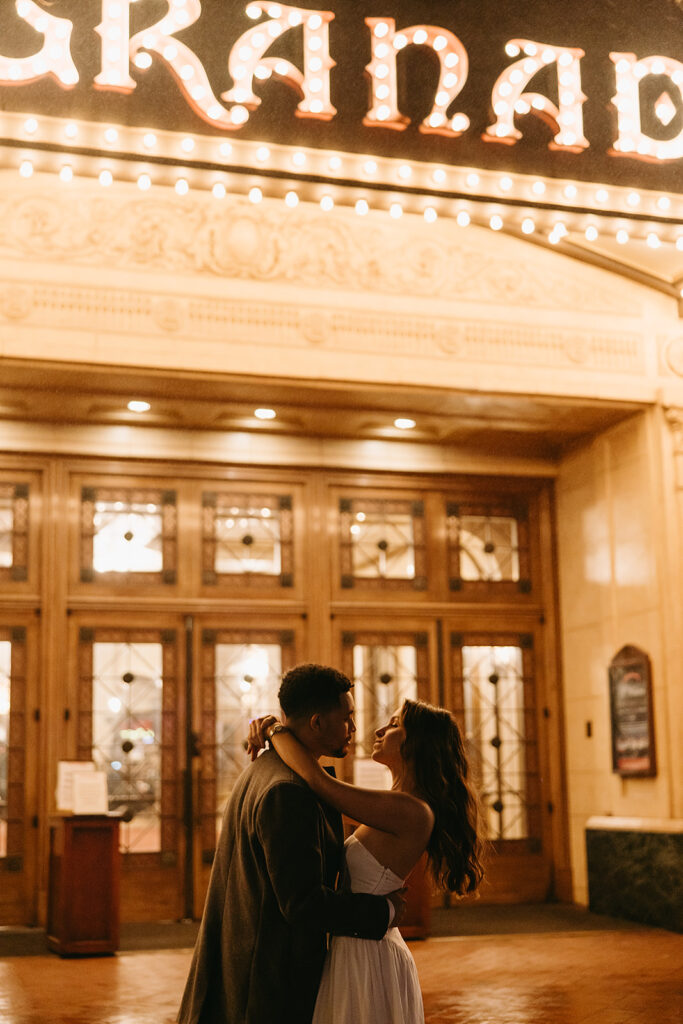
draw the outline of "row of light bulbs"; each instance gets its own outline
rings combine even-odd
[[[17,127],[27,142],[58,142],[60,134],[66,145],[101,146],[104,152],[120,149],[138,151],[153,158],[160,156],[184,159],[215,160],[217,164],[236,163],[246,167],[271,168],[296,174],[326,174],[344,179],[355,178],[373,183],[418,188],[422,191],[461,191],[491,198],[496,196],[521,198],[583,207],[594,204],[598,209],[610,207],[610,213],[648,212],[654,215],[676,216],[670,196],[650,192],[643,194],[637,190],[569,182],[562,184],[523,175],[500,174],[455,167],[449,169],[378,158],[314,153],[257,143],[218,141],[201,136],[171,134],[108,126],[80,125],[76,122],[59,123],[47,118],[43,126],[37,117],[24,118]],[[10,135],[16,139],[15,118],[10,115]],[[207,146],[209,140],[213,154]]]
[[[459,226],[465,227],[474,222],[480,225],[486,225],[496,232],[501,230],[518,231],[527,236],[541,232],[546,234],[550,244],[559,244],[571,231],[575,232],[577,228],[569,226],[562,220],[555,220],[550,230],[544,230],[545,225],[539,225],[534,217],[525,216],[520,220],[510,212],[505,217],[500,213],[493,213],[486,220],[473,214],[462,206],[453,217]],[[633,239],[643,239],[649,248],[656,249],[668,243],[674,244],[679,251],[683,251],[683,225],[679,228],[675,237],[664,238],[656,231],[651,229],[636,235],[624,226],[606,228],[590,222],[582,231],[587,241],[594,242],[601,236],[612,237],[620,244],[626,244]],[[402,203],[393,200],[388,207],[379,204],[374,209],[387,211],[390,217],[398,219],[407,211]],[[147,191],[154,185],[150,173],[142,172],[136,179],[137,186],[142,192]],[[366,198],[358,198],[353,205],[357,215],[364,216],[370,213],[372,207]],[[26,158],[19,165],[19,176],[28,179],[34,175],[34,163]],[[439,218],[439,213],[434,205],[426,205],[421,213],[427,223],[435,223]],[[112,170],[106,168],[101,170],[98,176],[99,183],[104,187],[112,186],[115,180]],[[337,204],[332,194],[326,193],[319,200],[319,207],[326,212],[332,211]],[[248,190],[247,197],[252,204],[259,204],[264,198],[264,191],[258,186],[253,186]],[[301,200],[297,192],[291,189],[284,194],[284,204],[291,209],[297,207]],[[58,173],[59,179],[66,183],[73,181],[74,171],[70,164],[63,164]],[[187,178],[180,177],[175,181],[174,190],[179,195],[186,195],[191,191]],[[218,199],[226,198],[228,190],[224,182],[215,182],[211,188],[212,195]],[[636,207],[640,200],[638,193],[633,193],[633,201],[629,204]],[[666,200],[670,206],[668,197],[661,196],[659,200]],[[575,185],[566,187],[565,191],[575,189]],[[661,205],[660,210],[668,209],[668,205]]]

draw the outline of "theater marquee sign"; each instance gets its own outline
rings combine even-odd
[[[73,171],[138,177],[142,181],[169,182],[169,166],[186,168],[195,183],[213,173],[216,186],[249,174],[270,192],[303,182],[316,195],[329,183],[341,188],[362,187],[364,196],[388,189],[406,202],[415,195],[510,203],[524,200],[523,186],[533,177],[535,192],[525,199],[537,208],[580,209],[586,203],[584,184],[617,190],[604,201],[612,214],[638,219],[634,188],[679,195],[683,174],[683,10],[675,0],[661,0],[655,20],[651,6],[628,0],[588,4],[583,0],[460,3],[331,1],[322,8],[251,0],[18,0],[0,7],[0,95],[5,113],[0,131],[6,164],[51,169],[55,152],[72,154]],[[665,234],[676,230],[671,198],[652,214]]]

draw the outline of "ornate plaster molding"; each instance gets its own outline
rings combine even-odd
[[[500,238],[494,248],[487,236],[445,222],[430,226],[408,216],[396,223],[375,215],[360,219],[347,210],[327,214],[306,205],[290,211],[281,202],[254,205],[233,195],[223,199],[141,195],[135,190],[94,191],[80,183],[71,190],[7,186],[0,201],[0,258],[102,268],[210,276],[214,278],[267,282],[386,295],[424,297],[492,306],[638,316],[641,308],[622,285],[611,286],[606,274],[600,288],[595,287],[595,272],[546,253],[542,258],[524,242]]]
[[[0,280],[0,321],[45,332],[66,330],[73,336],[98,336],[97,353],[111,362],[118,350],[116,339],[127,337],[156,340],[170,339],[176,354],[184,344],[191,355],[193,344],[269,349],[305,349],[338,354],[381,355],[389,362],[403,359],[466,363],[487,367],[493,364],[564,370],[568,372],[603,373],[642,377],[647,371],[642,338],[636,333],[511,323],[507,321],[404,314],[334,306],[318,307],[284,302],[144,292],[102,286],[70,285],[40,283],[29,284]],[[4,354],[20,354],[24,347],[23,334],[16,331],[5,333]]]

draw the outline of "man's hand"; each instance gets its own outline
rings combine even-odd
[[[250,721],[249,734],[247,741],[247,753],[250,757],[252,762],[256,759],[260,751],[265,747],[267,740],[266,731],[273,725],[279,722],[278,717],[271,715],[267,715]]]
[[[407,888],[403,888],[387,894],[386,898],[393,904],[395,912],[394,918],[391,923],[391,927],[399,926],[405,915],[407,903]]]

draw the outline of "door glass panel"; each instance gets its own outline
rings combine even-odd
[[[515,646],[462,646],[464,716],[466,736],[475,756],[474,761],[479,770],[478,789],[484,808],[490,839],[519,839],[528,837],[527,785],[525,764],[526,750],[523,663],[522,649]]]
[[[135,583],[176,583],[176,519],[175,492],[157,489],[127,488],[83,487],[81,494],[81,540],[80,581],[90,583],[95,581],[117,585]]]
[[[0,858],[5,858],[7,854],[8,798],[8,767],[10,711],[11,642],[7,641],[0,641]]]
[[[257,643],[234,644],[218,642],[215,647],[216,753],[216,829],[218,835],[223,810],[236,780],[248,765],[245,750],[245,743],[251,719],[268,714],[279,714],[278,694],[282,671],[282,650],[279,644]]]
[[[422,501],[341,498],[340,502],[341,586],[346,589],[358,586],[392,590],[401,589],[423,590],[427,587],[426,570],[424,510]]]
[[[13,563],[13,553],[14,505],[12,493],[12,489],[5,487],[0,487],[0,568],[10,568]]]
[[[28,574],[28,535],[29,485],[25,483],[15,484],[0,483],[0,579],[13,582],[26,581]]]
[[[122,501],[102,499],[96,501],[93,519],[94,532],[93,539],[93,568],[97,573],[116,572],[122,573],[135,572],[160,572],[163,566],[161,537],[162,529],[161,506],[154,502]]]
[[[98,769],[107,772],[109,794],[109,809],[123,814],[120,832],[122,853],[153,853],[161,849],[161,735],[162,713],[162,645],[158,643],[131,643],[95,642],[93,646],[92,729],[92,756]]]
[[[368,645],[356,644],[353,648],[353,673],[356,731],[354,747],[354,781],[357,785],[390,787],[391,779],[389,769],[371,760],[376,729],[386,724],[391,716],[402,704],[405,699],[417,699],[418,685],[417,651],[413,645]]]
[[[293,563],[293,503],[290,495],[204,492],[203,497],[203,583],[211,585],[222,583],[234,585],[237,579],[242,585],[271,587],[275,585],[290,587],[294,586]]]
[[[472,516],[464,515],[459,518],[457,528],[460,559],[460,579],[467,580],[501,581],[505,580],[516,581],[520,579],[518,541],[516,520],[512,518],[489,516]]]

